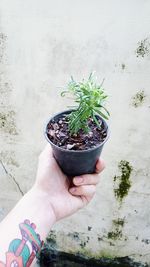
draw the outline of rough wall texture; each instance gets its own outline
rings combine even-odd
[[[67,252],[80,252],[86,255],[111,257],[118,256],[130,256],[137,261],[150,262],[150,183],[149,179],[150,169],[150,125],[150,18],[149,14],[150,8],[150,1],[146,0],[120,1],[97,0],[69,1],[34,0],[30,1],[14,0],[15,1],[1,0],[0,15],[0,146],[0,218],[2,219],[18,200],[31,186],[35,178],[37,158],[45,143],[43,136],[43,129],[44,123],[51,114],[65,109],[67,104],[60,96],[60,86],[63,86],[72,74],[78,79],[87,76],[91,70],[95,70],[100,81],[105,77],[105,87],[110,97],[108,107],[111,113],[110,125],[111,129],[111,137],[104,150],[103,154],[107,167],[101,176],[101,180],[96,197],[88,207],[77,214],[57,224],[51,234],[51,239],[56,240],[57,247]]]

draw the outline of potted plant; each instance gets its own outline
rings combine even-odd
[[[73,108],[57,114],[52,117],[48,122],[46,126],[45,132],[45,136],[47,140],[51,145],[53,150],[53,154],[57,162],[62,170],[68,177],[72,177],[83,174],[88,173],[93,173],[95,170],[95,166],[98,159],[101,153],[104,144],[108,138],[109,132],[108,125],[104,119],[108,119],[109,115],[108,110],[104,106],[104,102],[107,97],[103,88],[102,89],[103,81],[100,85],[95,82],[93,73],[91,73],[88,79],[80,82],[76,82],[72,76],[67,88],[67,90],[62,92],[61,95],[64,96],[69,93],[73,94],[76,105]]]

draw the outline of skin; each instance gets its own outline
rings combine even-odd
[[[40,235],[40,241],[45,240],[52,226],[58,221],[66,217],[71,215],[88,204],[92,199],[96,191],[96,186],[99,182],[99,174],[104,168],[104,163],[102,159],[97,161],[96,168],[96,173],[83,175],[79,177],[74,177],[72,185],[71,186],[68,179],[62,172],[54,159],[50,145],[48,144],[39,157],[39,160],[36,178],[34,185],[32,187],[17,204],[0,224],[0,267],[6,266],[6,254],[8,258],[9,257],[7,253],[10,243],[16,239],[22,239],[21,233],[19,227],[20,223],[25,223],[23,222],[27,219],[31,225],[33,222],[35,226],[35,233]],[[29,266],[34,266],[35,260]]]

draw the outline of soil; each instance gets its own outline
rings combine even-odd
[[[57,119],[53,119],[48,123],[47,130],[47,135],[51,142],[60,147],[64,149],[71,150],[87,150],[95,147],[104,141],[107,135],[107,130],[104,125],[103,121],[98,117],[97,118],[99,122],[100,126],[99,128],[94,121],[93,123],[93,119],[90,118],[88,121],[89,132],[87,133],[86,134],[83,130],[79,130],[78,134],[73,134],[72,136],[69,132],[68,123],[68,119],[66,114],[61,115],[63,116]]]

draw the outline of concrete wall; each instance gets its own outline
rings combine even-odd
[[[58,247],[68,252],[80,252],[85,254],[99,257],[104,256],[112,257],[117,256],[131,256],[134,260],[150,262],[150,183],[149,179],[150,167],[150,125],[150,18],[149,14],[150,8],[150,1],[146,0],[118,1],[98,0],[66,1],[36,0],[28,1],[16,0],[12,1],[1,0],[0,7],[0,133],[0,218],[2,219],[21,197],[31,186],[35,178],[37,159],[39,154],[46,142],[43,136],[43,127],[45,122],[51,114],[66,109],[67,102],[59,96],[60,92],[60,87],[65,85],[71,74],[78,80],[88,76],[92,69],[96,71],[99,81],[105,78],[105,87],[109,96],[108,107],[111,113],[110,125],[111,129],[111,136],[109,141],[106,145],[103,154],[107,167],[101,176],[101,180],[96,197],[88,207],[77,214],[57,224],[54,228],[51,236],[56,239]],[[126,189],[123,193],[122,186]]]

